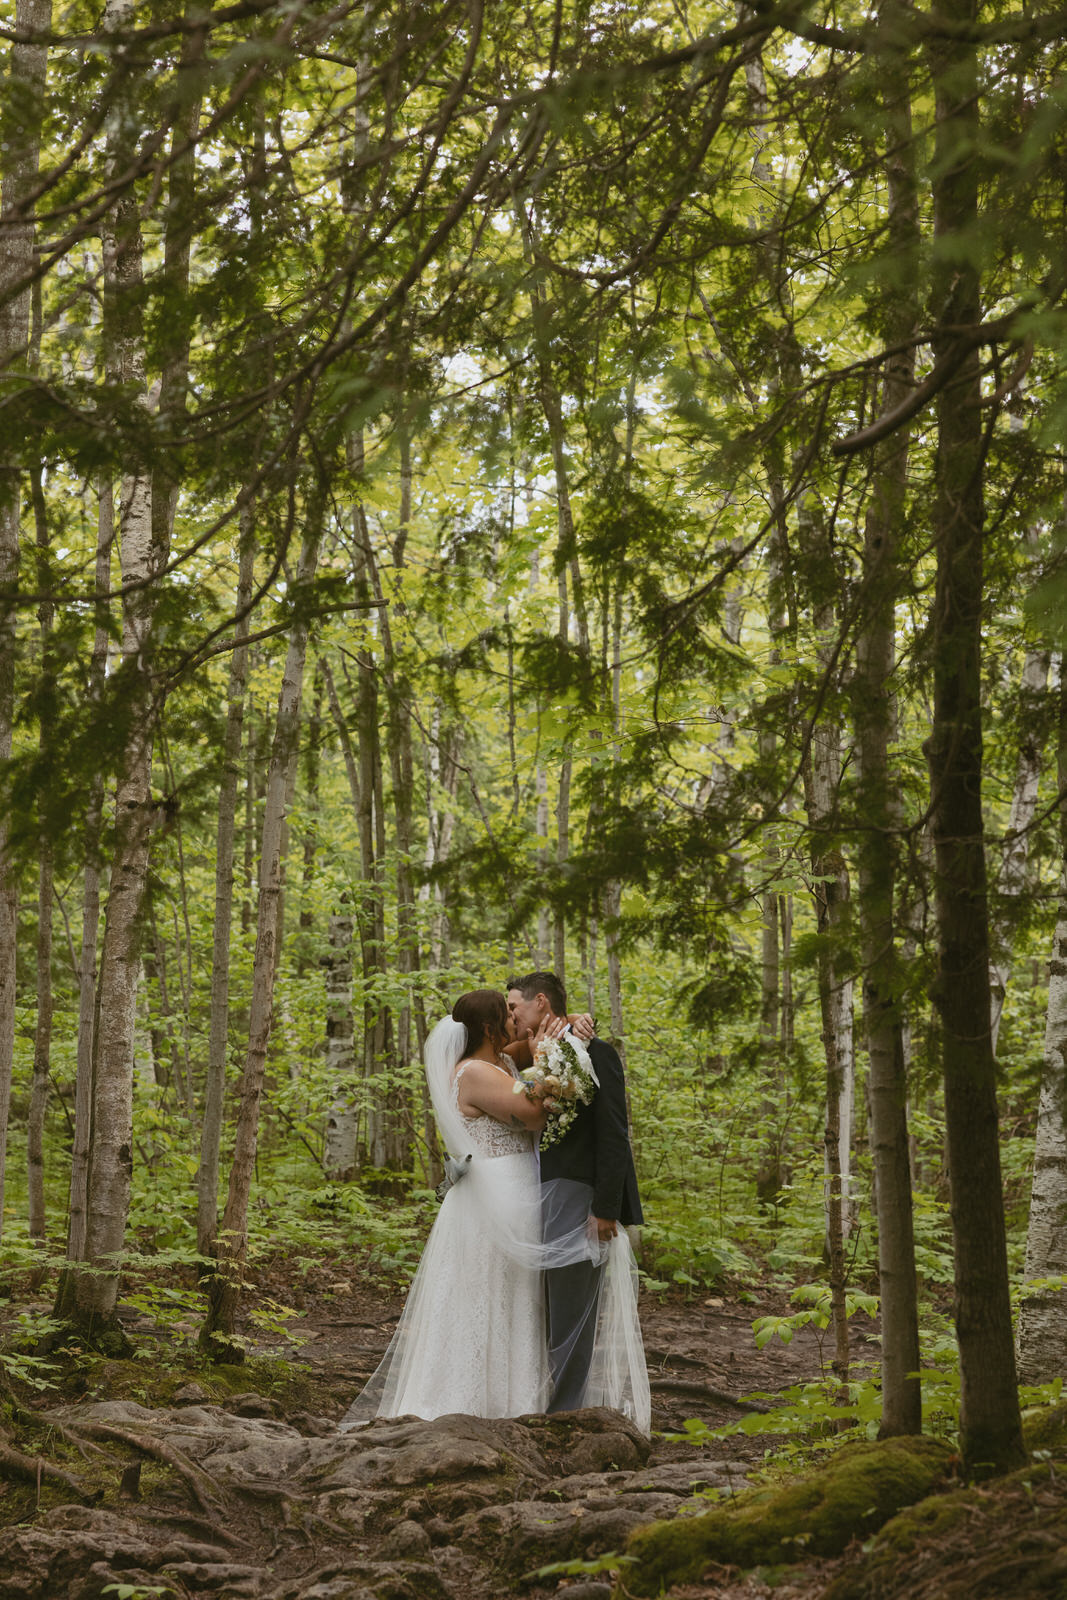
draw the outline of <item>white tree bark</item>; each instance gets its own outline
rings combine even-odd
[[[1010,914],[1006,915],[1007,905],[1020,899],[1027,886],[1029,833],[1037,808],[1041,760],[1040,742],[1028,731],[1024,731],[1019,745],[1010,817],[997,879],[997,895],[1002,913],[992,923],[990,973],[991,1005],[990,1022],[993,1048],[995,1053],[1011,969]],[[1038,649],[1027,651],[1021,677],[1019,698],[1025,713],[1027,705],[1035,707],[1046,690],[1052,652]]]
[[[1063,1374],[1067,1337],[1067,876],[1065,872],[1050,967],[1044,1070],[1039,1107],[1024,1278],[1028,1287],[1020,1309],[1017,1339],[1019,1380],[1030,1383],[1048,1382]]]
[[[101,1331],[113,1326],[131,1185],[133,1129],[132,1124],[137,994],[140,969],[140,927],[147,873],[152,812],[151,782],[155,705],[151,671],[155,576],[167,557],[154,538],[152,483],[148,473],[139,468],[122,476],[119,501],[119,552],[123,588],[122,669],[129,679],[128,724],[115,795],[116,828],[97,992],[91,1101],[83,1269],[73,1269],[73,1312],[77,1320]],[[140,294],[143,277],[143,253],[137,197],[132,190],[121,192],[102,226],[105,291],[105,357],[110,381],[148,408]],[[117,170],[128,158],[127,136],[117,117],[108,140],[108,170]],[[108,0],[104,15],[105,31],[121,28],[132,14],[131,0]]]
[[[454,801],[459,777],[458,761],[461,755],[462,729],[444,726],[439,703],[436,703],[431,721],[431,734],[427,748],[427,839],[424,857],[424,867],[427,873],[448,862],[455,823]],[[441,884],[425,882],[420,888],[418,897],[424,904],[432,899],[434,907],[430,931],[430,960],[433,967],[443,966],[447,959],[448,933],[448,914]],[[543,913],[545,934],[547,940],[547,913]],[[444,798],[443,810],[439,804],[439,791]]]
[[[53,1014],[51,970],[52,954],[52,912],[54,865],[50,841],[42,837],[38,885],[36,956],[36,986],[37,1014],[35,1027],[33,1073],[27,1127],[27,1167],[28,1231],[30,1238],[43,1243],[46,1236],[44,1133],[48,1100]]]
[[[84,1259],[92,1088],[97,952],[98,947],[101,874],[98,859],[103,812],[104,787],[102,775],[93,776],[85,826],[86,860],[83,883],[82,932],[79,975],[79,1010],[73,1147],[72,1151],[67,1254],[71,1261]],[[96,595],[106,596],[110,588],[110,567],[114,534],[113,493],[109,479],[99,485],[97,550],[95,573]],[[96,628],[89,672],[89,701],[95,708],[100,702],[106,674],[108,653],[107,600],[97,602]]]
[[[326,1038],[326,1067],[332,1086],[332,1099],[325,1132],[323,1165],[326,1176],[334,1180],[349,1181],[356,1170],[357,1124],[354,1031],[352,1008],[352,972],[351,951],[353,920],[350,914],[336,913],[330,917],[329,930],[330,953],[326,966],[327,1027]]]
[[[835,1343],[832,1371],[842,1385],[848,1377],[849,1357],[844,1248],[850,1229],[850,1166],[854,1086],[853,981],[844,949],[851,915],[849,870],[836,836],[842,766],[841,712],[832,704],[816,711],[809,748],[802,761],[817,927],[820,938],[818,962],[819,995],[826,1074],[826,1121],[824,1139],[824,1172],[825,1239]],[[818,665],[832,694],[836,669],[829,641],[835,636],[836,622],[832,601],[816,598],[810,618],[816,632]],[[827,562],[834,555],[815,496],[808,505],[802,501],[798,511],[798,543]]]
[[[241,1085],[234,1152],[222,1229],[216,1248],[219,1269],[211,1280],[209,1313],[201,1332],[201,1342],[214,1353],[230,1359],[241,1359],[243,1351],[234,1341],[236,1312],[247,1249],[247,1215],[256,1154],[266,1058],[272,1025],[283,864],[282,852],[291,769],[296,761],[301,698],[309,627],[307,617],[298,612],[291,629],[279,697],[265,802],[260,860],[257,935],[254,959],[248,1045]],[[296,590],[310,583],[316,572],[321,534],[321,512],[311,513],[296,577]]]
[[[624,1069],[627,1065],[625,1035],[625,1021],[622,1000],[621,960],[619,951],[622,898],[622,884],[614,878],[604,889],[603,910],[608,974],[609,1004],[613,1040]],[[622,641],[623,603],[621,587],[616,593],[612,619],[611,702],[613,737],[611,760],[613,773],[621,759],[622,721]]]
[[[1054,942],[1049,967],[1049,989],[1044,1052],[1044,1070],[1039,1106],[1024,1277],[1028,1287],[1020,1308],[1017,1336],[1017,1362],[1020,1381],[1033,1383],[1050,1381],[1063,1374],[1067,1335],[1067,680],[1060,664],[1060,730],[1057,769],[1060,797],[1060,830],[1064,861]]]
[[[233,900],[235,824],[248,660],[249,610],[253,586],[255,549],[253,511],[248,505],[241,511],[235,646],[230,656],[222,776],[217,817],[215,899],[208,1061],[205,1085],[198,1179],[198,1253],[205,1258],[214,1253],[218,1214],[218,1188],[228,1046],[230,951]]]
[[[154,711],[146,666],[151,650],[150,581],[156,569],[151,533],[151,492],[148,477],[132,475],[123,480],[119,517],[121,573],[124,586],[137,585],[123,599],[123,667],[138,677],[116,796],[116,848],[112,859],[97,997],[93,1061],[84,1259],[91,1271],[77,1274],[75,1302],[80,1319],[108,1323],[113,1317],[119,1286],[118,1265],[124,1241],[132,1168],[132,1123],[137,994],[140,965],[140,923],[147,872],[152,814],[151,775]]]
[[[881,1301],[882,1436],[920,1433],[922,1428],[911,1167],[906,1106],[908,1037],[896,958],[897,845],[894,831],[901,826],[899,793],[890,753],[897,733],[895,627],[895,601],[902,579],[899,545],[904,516],[910,434],[905,426],[878,445],[872,457],[871,489],[863,530],[862,583],[865,593],[863,623],[857,634],[852,691],[858,803],[866,829],[857,851],[859,937],[862,965],[861,992],[868,1058],[868,1090]],[[904,262],[914,254],[919,232],[908,60],[888,57],[882,82],[890,249]],[[891,411],[914,387],[915,347],[910,337],[919,316],[912,297],[887,292],[885,338],[898,349],[886,362],[880,399],[882,414]],[[898,0],[884,0],[879,14],[892,23]]]

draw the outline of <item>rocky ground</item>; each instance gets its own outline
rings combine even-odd
[[[772,1395],[821,1371],[820,1335],[809,1328],[757,1351],[750,1326],[756,1315],[783,1309],[770,1294],[749,1305],[726,1296],[646,1299],[642,1316],[653,1386],[655,1436],[648,1441],[609,1411],[492,1422],[463,1417],[384,1422],[342,1437],[335,1424],[385,1348],[402,1302],[397,1294],[344,1281],[325,1270],[300,1289],[299,1350],[263,1349],[241,1367],[217,1368],[198,1361],[193,1321],[161,1326],[131,1307],[126,1321],[138,1353],[125,1362],[81,1356],[62,1372],[59,1391],[14,1385],[14,1423],[0,1439],[0,1600],[152,1600],[164,1594],[187,1600],[531,1600],[625,1600],[627,1571],[613,1561],[635,1528],[699,1514],[755,1479],[765,1484],[787,1466],[782,1443],[767,1435],[734,1435],[705,1448],[670,1437],[691,1417],[716,1426],[746,1414],[738,1403],[745,1394]],[[892,1521],[875,1541],[856,1542],[841,1557],[746,1572],[707,1562],[698,1582],[674,1586],[671,1600],[1022,1600],[1067,1596],[1067,1407],[1031,1468],[995,1485],[945,1491]]]
[[[141,1347],[139,1360],[81,1366],[77,1398],[46,1392],[25,1410],[49,1446],[39,1454],[68,1479],[0,1485],[0,1600],[96,1600],[116,1584],[144,1594],[271,1600],[484,1600],[510,1592],[541,1597],[565,1587],[571,1600],[610,1593],[608,1572],[531,1576],[547,1564],[596,1560],[621,1549],[633,1528],[660,1518],[696,1512],[742,1485],[774,1442],[740,1435],[709,1450],[657,1438],[649,1442],[612,1413],[589,1411],[565,1419],[527,1418],[501,1423],[449,1417],[434,1423],[380,1422],[347,1437],[336,1434],[336,1422],[383,1352],[403,1301],[396,1295],[326,1278],[305,1285],[295,1361],[252,1360],[244,1369],[192,1369],[191,1326],[171,1327],[169,1349],[149,1317],[130,1315],[128,1330]],[[768,1305],[742,1305],[723,1297],[650,1300],[642,1308],[657,1432],[677,1431],[689,1416],[716,1424],[745,1414],[734,1401],[753,1390],[773,1392],[820,1371],[819,1337],[807,1329],[788,1346],[755,1347],[750,1324]]]

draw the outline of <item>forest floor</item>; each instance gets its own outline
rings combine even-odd
[[[212,1368],[198,1357],[191,1318],[158,1319],[158,1304],[125,1306],[122,1318],[138,1354],[123,1361],[81,1355],[58,1375],[59,1392],[13,1385],[19,1402],[9,1443],[66,1474],[68,1482],[0,1473],[0,1600],[95,1600],[116,1583],[140,1595],[262,1600],[494,1600],[505,1595],[604,1600],[613,1592],[607,1570],[559,1573],[537,1580],[531,1575],[548,1563],[586,1562],[622,1549],[633,1528],[664,1518],[695,1516],[750,1482],[771,1483],[797,1469],[786,1443],[767,1435],[736,1434],[705,1446],[670,1438],[691,1417],[718,1428],[744,1414],[728,1397],[777,1394],[823,1370],[822,1334],[809,1327],[757,1349],[750,1324],[756,1317],[787,1310],[786,1296],[770,1289],[746,1303],[728,1293],[644,1297],[642,1319],[653,1390],[652,1447],[609,1412],[585,1412],[568,1421],[379,1423],[339,1440],[334,1426],[383,1353],[404,1300],[399,1292],[358,1280],[335,1262],[314,1267],[295,1288],[285,1262],[259,1274],[259,1304],[289,1306],[286,1341],[249,1322],[250,1357],[243,1367]],[[985,1512],[1038,1540],[1058,1539],[1067,1504],[1054,1472],[1049,1485],[1027,1486],[967,1509],[962,1528],[938,1527],[939,1564],[928,1551],[901,1566],[925,1574],[921,1590],[882,1579],[863,1595],[1065,1595],[1063,1587],[974,1585],[968,1568],[990,1551],[973,1533]],[[743,1572],[721,1567],[670,1591],[675,1600],[812,1600],[862,1558],[859,1541],[841,1558]]]

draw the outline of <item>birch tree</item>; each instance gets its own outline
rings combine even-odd
[[[69,1198],[67,1256],[70,1261],[84,1260],[93,1081],[96,976],[101,884],[100,855],[105,783],[102,771],[96,769],[90,779],[83,833],[85,860],[78,979],[79,996],[73,1139]],[[108,600],[114,537],[113,487],[109,479],[103,479],[97,488],[97,537],[94,582],[96,596],[94,638],[88,672],[88,704],[95,709],[100,706],[106,677],[108,650]],[[59,1310],[65,1280],[61,1280]]]
[[[331,914],[329,929],[329,954],[325,962],[327,1006],[326,1066],[333,1088],[324,1136],[323,1169],[328,1178],[341,1181],[351,1180],[354,1176],[356,1147],[355,1060],[351,997],[353,919],[345,910]]]
[[[907,491],[909,430],[905,425],[876,447],[864,532],[862,578],[864,601],[857,637],[853,711],[859,769],[859,802],[862,818],[857,854],[863,1015],[869,1064],[868,1085],[878,1238],[882,1336],[882,1436],[918,1433],[922,1430],[919,1340],[904,1038],[895,943],[897,833],[903,818],[894,787],[890,750],[898,732],[895,693],[895,603],[900,587],[901,548]],[[908,62],[896,54],[885,61],[882,96],[889,146],[886,154],[889,246],[898,268],[900,287],[887,286],[882,294],[885,345],[896,353],[887,358],[880,393],[880,414],[891,416],[913,390],[917,308],[907,285],[919,240]],[[895,18],[895,0],[882,13]]]
[[[1027,887],[1030,830],[1037,810],[1042,751],[1033,718],[1046,690],[1052,653],[1048,648],[1028,648],[1021,672],[1018,700],[1023,727],[1018,747],[1009,820],[996,877],[995,898],[1000,913],[993,917],[991,927],[992,957],[990,967],[991,1012],[990,1023],[992,1047],[995,1055],[1011,969],[1010,945],[1012,928],[1011,909],[1020,905]]]
[[[1039,1102],[1024,1273],[1024,1291],[1019,1313],[1017,1344],[1019,1377],[1025,1383],[1046,1383],[1062,1376],[1064,1351],[1067,1346],[1067,679],[1060,665],[1057,767],[1061,850],[1063,861],[1054,938],[1049,964],[1049,987],[1044,1046],[1044,1065]]]
[[[66,1314],[99,1338],[123,1339],[115,1316],[132,1172],[134,1055],[142,918],[153,816],[151,782],[154,729],[159,708],[154,681],[156,580],[167,559],[170,517],[154,517],[152,472],[139,462],[123,473],[119,497],[118,538],[122,584],[122,667],[125,683],[126,726],[115,796],[115,832],[97,990],[89,1121],[84,1252],[61,1288],[59,1302]],[[121,187],[103,226],[105,360],[109,382],[130,398],[134,411],[147,421],[148,400],[143,327],[143,247],[137,194]],[[128,156],[130,124],[119,109],[107,142],[107,168],[117,177]],[[117,33],[132,16],[132,0],[108,0],[104,21],[105,33]]]
[[[214,1255],[218,1213],[218,1194],[226,1072],[229,1049],[230,946],[233,918],[235,828],[248,669],[248,646],[255,560],[254,507],[248,503],[241,510],[235,635],[228,673],[226,714],[215,846],[215,894],[208,1060],[202,1113],[198,1186],[197,1250],[202,1258]]]
[[[217,1359],[243,1361],[244,1350],[236,1335],[236,1318],[248,1245],[248,1210],[258,1138],[266,1059],[272,1026],[283,871],[282,848],[291,775],[297,759],[301,697],[310,621],[306,598],[317,569],[323,517],[321,502],[308,508],[307,527],[291,596],[295,611],[278,699],[263,818],[260,856],[257,931],[253,968],[248,1042],[240,1088],[235,1141],[225,1209],[215,1251],[217,1265],[208,1285],[209,1308],[200,1332],[200,1343]]]

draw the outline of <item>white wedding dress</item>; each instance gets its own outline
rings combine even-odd
[[[587,1214],[560,1238],[542,1239],[542,1212],[550,1185],[541,1185],[535,1136],[506,1128],[490,1116],[464,1117],[458,1104],[467,1030],[447,1017],[432,1031],[426,1050],[427,1077],[442,1142],[461,1164],[470,1155],[464,1176],[445,1194],[386,1356],[339,1426],[343,1433],[379,1417],[414,1416],[429,1419],[457,1412],[484,1417],[511,1417],[544,1411],[549,1393],[543,1285],[543,1270],[584,1260],[607,1263],[597,1314],[597,1333],[585,1403],[619,1409],[647,1433],[650,1427],[650,1395],[637,1312],[637,1268],[624,1230],[607,1245],[601,1244]]]
[[[446,1193],[410,1289],[405,1310],[384,1361],[340,1425],[346,1430],[374,1416],[414,1416],[430,1418],[457,1412],[484,1417],[506,1417],[544,1410],[548,1385],[542,1280],[539,1264],[539,1178],[534,1136],[509,1130],[487,1115],[464,1120],[472,1159],[467,1174]],[[456,1116],[463,1065],[455,1073],[450,1094]]]

